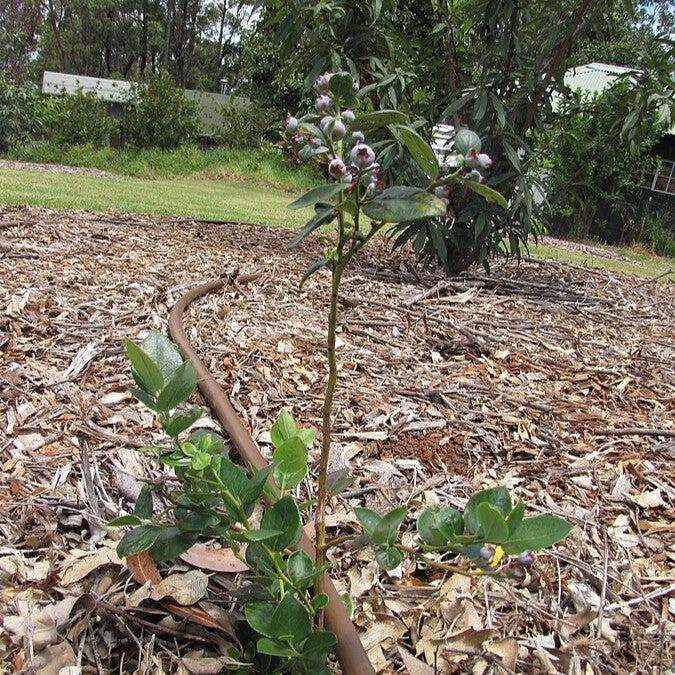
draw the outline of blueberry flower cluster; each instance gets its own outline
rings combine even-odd
[[[313,157],[325,158],[328,175],[335,180],[349,184],[351,189],[361,180],[369,197],[381,188],[379,167],[373,148],[365,143],[365,135],[360,131],[353,128],[356,118],[354,111],[348,108],[341,110],[330,88],[332,73],[327,72],[318,77],[313,87],[316,94],[315,109],[321,115],[318,124],[314,124],[315,117],[311,114],[299,119],[289,114],[284,123],[289,140],[299,148],[299,157],[306,159]],[[352,87],[352,93],[358,93],[358,85],[355,81]]]

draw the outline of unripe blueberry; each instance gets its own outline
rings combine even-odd
[[[483,181],[483,177],[480,173],[480,172],[474,169],[467,174],[467,178],[470,180],[477,182],[481,182]]]
[[[328,168],[328,172],[330,176],[336,179],[343,179],[347,173],[347,169],[342,159],[336,158],[329,163]]]
[[[484,153],[480,153],[477,158],[480,168],[485,169],[489,168],[492,164],[492,160],[488,154]]]
[[[363,143],[358,143],[351,151],[351,161],[358,169],[365,169],[371,166],[375,160],[375,153],[371,147]]]
[[[333,74],[327,72],[317,78],[314,85],[314,89],[317,94],[324,94],[328,92],[330,80]]]
[[[286,119],[285,122],[286,129],[291,132],[296,130],[298,127],[298,122],[297,118],[289,114]]]
[[[342,182],[351,183],[353,180],[353,175],[351,172],[347,172],[349,173],[346,173],[342,180],[344,181]]]
[[[346,123],[350,124],[354,122],[355,120],[355,115],[353,111],[349,109],[348,109],[342,112],[342,118]]]
[[[529,567],[533,564],[534,558],[530,551],[524,551],[518,555],[518,560],[523,567]]]
[[[331,106],[332,102],[329,96],[323,94],[318,96],[315,103],[316,110],[319,112],[324,112],[328,110]]]
[[[365,139],[364,134],[359,131],[355,131],[351,133],[351,137],[354,143],[363,143]]]
[[[343,122],[339,119],[335,121],[331,133],[332,138],[336,140],[341,140],[346,134],[346,128]]]
[[[489,544],[487,544],[480,548],[480,557],[485,560],[488,561],[494,556],[495,552],[495,547]]]
[[[320,129],[323,131],[329,122],[330,123],[333,119],[333,117],[329,115],[325,115],[321,120],[319,124]]]

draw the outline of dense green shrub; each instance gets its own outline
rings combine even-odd
[[[129,105],[126,118],[127,138],[129,143],[139,148],[155,147],[165,149],[175,148],[197,138],[199,127],[199,122],[197,114],[197,104],[186,97],[182,89],[178,87],[168,73],[162,73],[149,79],[146,83],[135,86],[136,102]]]
[[[274,110],[257,102],[251,102],[248,106],[242,107],[230,104],[223,107],[222,111],[223,121],[221,136],[221,142],[224,146],[239,148],[258,148],[263,140],[277,122],[278,116]]]
[[[72,95],[55,96],[44,99],[42,106],[45,123],[44,131],[47,138],[54,144],[61,147],[76,145],[87,145],[97,148],[105,147],[110,144],[111,138],[118,128],[118,121],[109,115],[106,103],[100,99],[92,92],[78,92]]]
[[[40,129],[42,125],[41,99],[37,87],[29,82],[20,84],[0,75],[0,151],[4,152],[11,146],[30,140]]]

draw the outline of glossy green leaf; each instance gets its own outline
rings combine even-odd
[[[271,620],[271,629],[274,637],[281,639],[286,639],[297,643],[305,639],[308,635],[311,629],[311,619],[307,610],[295,597],[292,593],[286,593],[280,603],[275,610]]]
[[[391,571],[400,565],[402,561],[402,554],[397,548],[378,548],[375,552],[375,560],[384,570]]]
[[[296,209],[308,207],[320,202],[327,202],[332,197],[345,189],[346,183],[331,183],[315,187],[293,202],[287,208]]]
[[[324,608],[328,605],[329,601],[329,596],[325,593],[319,593],[312,598],[311,602],[312,608],[316,611]]]
[[[283,497],[272,506],[267,508],[263,515],[260,528],[280,530],[283,534],[272,540],[269,543],[275,550],[280,551],[286,548],[291,547],[299,541],[301,534],[301,528],[300,515],[294,499],[289,495]]]
[[[193,406],[185,411],[178,411],[173,414],[164,426],[164,429],[169,436],[176,437],[195,423],[202,416],[202,409],[197,406]]]
[[[408,150],[415,161],[426,175],[433,179],[437,178],[439,174],[439,167],[437,158],[434,150],[416,131],[408,127],[402,127],[397,128],[397,134]]]
[[[308,661],[320,664],[325,664],[326,660],[326,656],[331,647],[337,643],[336,637],[332,632],[324,631],[313,631],[307,638],[302,645],[302,654]],[[317,670],[311,670],[312,675]]]
[[[491,203],[495,203],[504,208],[508,207],[508,203],[504,197],[498,192],[483,183],[467,179],[464,179],[461,183]]]
[[[301,288],[310,276],[319,270],[327,266],[329,262],[327,259],[323,258],[316,261],[309,266],[304,272],[299,284],[300,288]]]
[[[335,215],[335,208],[320,208],[311,219],[294,235],[289,244],[289,248],[292,249],[297,248],[301,242],[315,230],[334,219]]]
[[[240,489],[238,495],[244,507],[251,505],[256,501],[262,492],[269,476],[274,468],[274,464],[268,464],[253,475]]]
[[[108,522],[108,526],[113,527],[117,527],[131,525],[140,525],[142,521],[138,516],[134,515],[125,515],[114,519]]]
[[[134,515],[135,515],[142,519],[149,519],[152,517],[153,509],[153,493],[149,486],[144,485],[141,490],[135,504],[134,511]]]
[[[132,374],[136,382],[141,389],[148,394],[155,395],[160,392],[164,384],[164,378],[159,368],[152,359],[138,346],[130,340],[126,338],[125,343],[125,349],[129,360],[131,364]]]
[[[273,455],[274,469],[274,478],[276,485],[285,490],[292,489],[302,482],[308,471],[308,449],[304,442],[296,435],[286,440],[275,450]]]
[[[218,524],[219,519],[212,511],[202,510],[194,510],[187,513],[181,520],[176,519],[176,525],[181,531],[192,532],[202,532]]]
[[[366,533],[370,534],[374,532],[382,518],[374,511],[364,507],[354,507],[353,510],[354,514]]]
[[[153,545],[161,530],[160,526],[146,525],[134,529],[126,533],[117,545],[117,553],[120,558],[139,553],[149,549]]]
[[[243,537],[248,541],[256,542],[265,541],[276,537],[283,532],[279,530],[258,529],[260,530],[248,530],[243,533]]]
[[[420,537],[425,543],[431,546],[444,546],[454,537],[463,533],[463,520],[461,514],[456,509],[449,507],[442,507],[438,505],[432,505],[420,513],[417,520],[417,530]]]
[[[274,635],[271,627],[274,608],[272,604],[265,602],[248,602],[244,607],[244,613],[246,620],[251,627],[258,633],[272,639]]]
[[[147,393],[139,387],[135,387],[130,389],[130,393],[148,408],[156,412],[160,412],[156,402],[156,398],[152,395]],[[132,374],[136,380],[135,370],[134,372],[132,368]]]
[[[445,216],[447,210],[445,204],[436,196],[419,188],[401,187],[388,188],[368,202],[362,206],[362,211],[374,221],[395,223],[419,220],[424,218]]]
[[[482,502],[476,506],[476,513],[480,526],[479,530],[486,542],[497,544],[502,544],[509,536],[508,527],[505,519],[499,511],[486,502]]]
[[[149,553],[152,558],[157,561],[163,561],[175,558],[190,548],[198,540],[198,533],[194,532],[184,532],[176,527],[161,528],[161,529],[152,545],[149,549]]]
[[[558,517],[545,515],[524,519],[509,537],[507,542],[503,546],[505,553],[513,555],[518,554],[526,550],[539,550],[551,546],[566,537],[572,528],[570,523]]]
[[[329,90],[336,99],[353,98],[353,78],[351,74],[347,72],[339,72],[333,74],[329,83]]]
[[[375,544],[393,544],[397,537],[398,528],[407,514],[407,506],[401,505],[390,511],[381,518],[371,535],[371,541]]]
[[[476,512],[477,505],[484,502],[489,504],[499,512],[504,517],[508,516],[513,508],[511,498],[507,489],[501,486],[499,486],[476,492],[467,502],[464,513],[464,518],[465,530],[470,534],[474,534],[478,531],[480,524]]]
[[[154,362],[158,367],[165,381],[168,381],[177,368],[180,366],[183,361],[179,351],[170,339],[161,332],[152,330],[139,346]]]
[[[288,558],[286,564],[287,573],[290,579],[295,583],[301,583],[306,579],[311,577],[314,571],[314,564],[311,558],[303,551],[294,551]]]
[[[378,110],[357,116],[352,128],[359,131],[368,132],[386,126],[398,124],[406,124],[408,121],[408,116],[402,112],[394,110]]]
[[[271,439],[274,446],[278,447],[285,441],[291,438],[297,434],[297,426],[291,415],[286,409],[282,409],[279,414],[276,420],[272,426],[270,432]]]
[[[509,514],[506,519],[507,524],[509,529],[509,533],[513,533],[523,520],[524,513],[525,509],[525,505],[522,499],[518,501],[518,502],[513,509]]]
[[[196,385],[196,373],[194,367],[190,361],[185,361],[177,368],[171,378],[161,391],[157,399],[157,406],[162,410],[166,411],[174,408],[188,398],[193,391]]]
[[[261,638],[256,642],[257,651],[260,653],[275,656],[291,658],[295,657],[297,653],[295,650],[285,643],[278,640],[274,640],[267,638]]]

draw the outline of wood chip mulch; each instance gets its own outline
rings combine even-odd
[[[335,403],[335,462],[349,464],[356,482],[331,504],[330,527],[335,536],[352,531],[356,504],[382,510],[404,501],[411,511],[403,526],[403,543],[411,543],[417,511],[434,502],[461,507],[474,490],[500,483],[525,500],[531,513],[561,514],[577,526],[553,551],[538,554],[525,580],[518,584],[441,574],[409,560],[389,575],[378,570],[369,550],[336,549],[332,556],[336,584],[354,599],[354,619],[373,663],[380,672],[439,673],[664,673],[672,663],[675,613],[675,479],[672,469],[675,446],[675,331],[672,280],[650,281],[540,259],[497,267],[490,278],[474,271],[452,280],[415,269],[407,255],[393,255],[382,241],[356,262],[344,281],[338,349],[341,376]],[[237,224],[200,223],[176,218],[0,207],[0,636],[6,672],[75,672],[204,673],[226,669],[227,632],[218,630],[235,609],[228,595],[237,567],[228,572],[227,552],[203,548],[160,568],[166,579],[160,586],[137,586],[113,549],[122,533],[106,521],[131,510],[143,480],[171,478],[136,447],[161,440],[155,420],[126,393],[130,380],[123,353],[123,337],[141,338],[151,328],[165,329],[169,307],[192,284],[223,274],[263,272],[257,283],[230,286],[193,304],[187,317],[188,335],[267,454],[269,426],[284,406],[305,426],[319,427],[325,365],[323,341],[329,284],[322,271],[300,288],[299,279],[323,246],[316,237],[298,253],[286,252],[289,230]],[[166,596],[185,608],[181,617],[168,612],[161,601]],[[312,482],[302,487],[303,496],[312,498]]]

